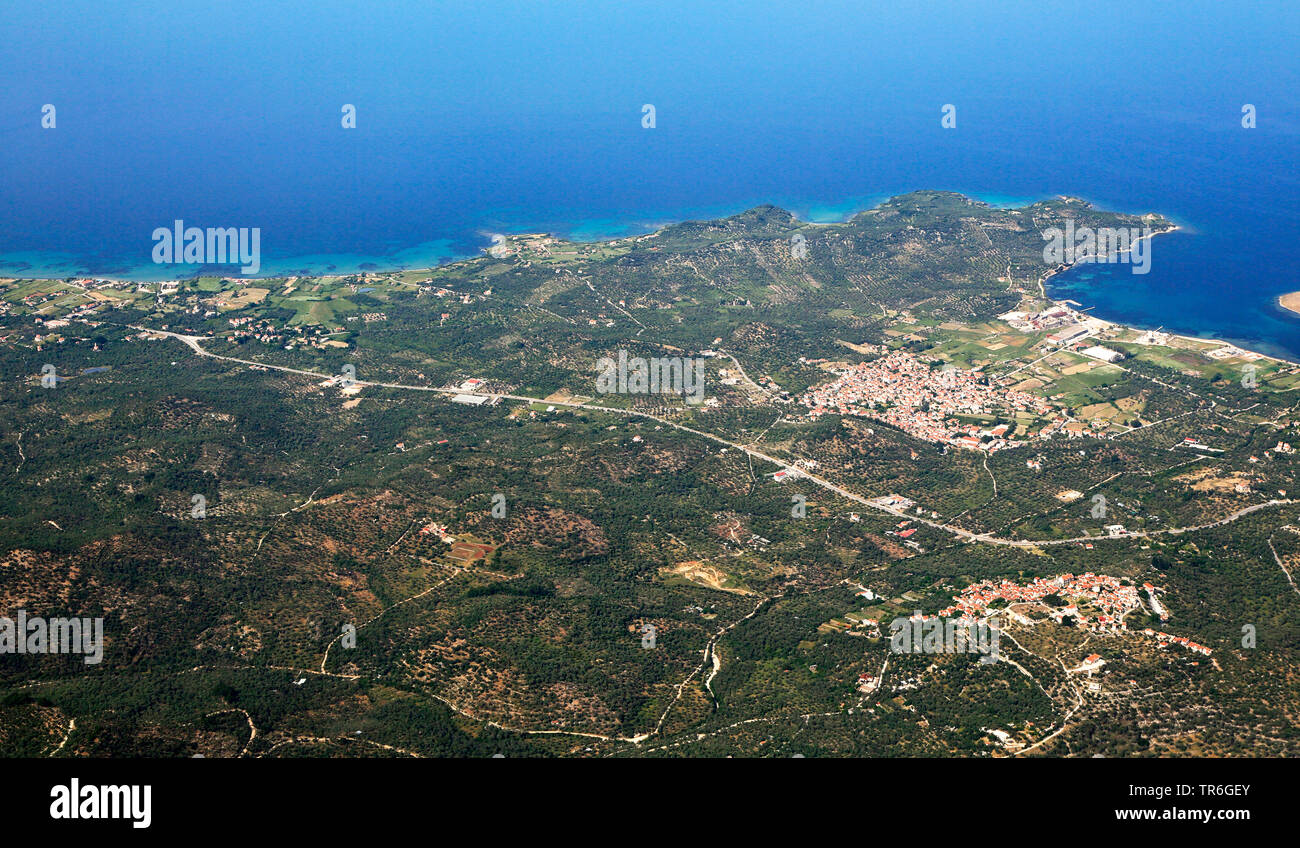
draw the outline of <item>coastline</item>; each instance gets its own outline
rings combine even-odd
[[[166,275],[166,269],[186,266],[147,264],[134,266],[124,271],[93,273],[81,266],[73,269],[70,255],[59,273],[5,270],[0,266],[0,278],[12,280],[61,280],[81,278],[120,283],[153,283],[189,280],[207,276],[237,278],[248,282],[292,276],[323,277],[432,271],[454,264],[496,254],[508,238],[537,234],[579,244],[615,243],[656,234],[676,224],[714,220],[742,213],[765,204],[757,202],[729,212],[716,209],[714,218],[691,216],[640,224],[636,233],[587,239],[577,235],[584,222],[578,222],[569,232],[563,233],[526,227],[513,227],[502,230],[477,230],[478,238],[488,241],[469,253],[453,251],[450,239],[435,239],[382,256],[320,254],[281,258],[262,258],[262,271],[252,276],[236,275],[201,266],[192,273]],[[810,205],[809,211],[838,208],[833,219],[803,218],[787,207],[801,204],[774,203],[803,224],[812,227],[832,227],[848,223],[858,215],[878,208],[890,199],[924,189],[901,189],[888,194],[874,194],[861,204],[857,198],[838,205]],[[1035,198],[1014,198],[956,189],[936,189],[955,193],[997,209],[1015,209],[1050,199],[1075,201],[1094,206],[1090,200],[1072,195],[1046,195]],[[295,267],[305,264],[326,263],[324,268]],[[1164,234],[1180,228],[1176,225],[1150,235]],[[23,256],[27,254],[0,254],[0,260],[7,256]],[[435,264],[424,264],[432,254]],[[1006,201],[1015,201],[1023,205],[1012,205]],[[140,273],[145,269],[158,273]]]
[[[1144,327],[1114,322],[1094,316],[1088,316],[1093,320],[1103,325],[1109,331],[1122,331],[1145,332],[1159,331],[1170,337],[1198,344],[1227,346],[1236,348],[1256,358],[1290,366],[1300,366],[1300,361],[1293,360],[1261,352],[1244,346],[1237,342],[1217,338],[1193,336],[1162,330],[1158,328]],[[1047,298],[1053,305],[1063,305],[1064,301]]]
[[[1194,343],[1232,346],[1261,359],[1292,366],[1300,366],[1299,360],[1262,352],[1239,342],[1212,337],[1192,336],[1165,330],[1161,327],[1153,327],[1121,323],[1091,315],[1092,319],[1104,325],[1108,330],[1160,331],[1171,337]],[[1047,271],[1038,279],[1042,298],[1057,306],[1079,305],[1076,301],[1055,298],[1046,293],[1046,284],[1051,278],[1075,268],[1079,263],[1071,263]],[[1278,306],[1300,317],[1300,291],[1280,295],[1276,300]],[[1139,237],[1139,240],[1180,231],[1181,227],[1175,224],[1167,228]],[[1078,311],[1085,311],[1093,307],[1080,307]],[[1289,299],[1292,305],[1282,302]]]
[[[795,200],[768,201],[760,198],[733,204],[721,204],[692,209],[675,216],[655,215],[620,223],[610,220],[575,220],[564,229],[548,229],[526,225],[496,224],[493,229],[481,228],[474,231],[475,240],[438,238],[382,255],[317,253],[275,258],[263,256],[261,271],[246,280],[302,276],[323,277],[428,271],[491,254],[507,238],[538,233],[583,245],[625,240],[658,233],[668,227],[685,222],[714,220],[736,215],[768,203],[781,207],[806,226],[837,226],[892,199],[921,189],[903,187],[889,192],[875,192],[834,202]],[[215,270],[200,269],[180,276],[167,270],[176,266],[147,264],[121,267],[97,273],[71,255],[49,251],[0,254],[0,278],[23,280],[58,280],[85,278],[122,283],[151,283],[195,279],[201,276],[232,276]],[[1092,205],[1088,200],[1059,194],[1017,198],[965,189],[944,189],[1000,209],[1012,209],[1054,198],[1077,199]],[[627,231],[617,234],[608,231],[611,227]]]
[[[431,271],[484,257],[500,258],[504,255],[506,239],[531,232],[525,229],[517,232],[479,231],[489,241],[471,254],[459,254],[449,251],[450,243],[445,240],[429,242],[384,258],[368,257],[354,269],[329,266],[321,270],[300,269],[291,270],[287,267],[304,260],[342,259],[343,257],[302,257],[295,260],[267,263],[278,270],[242,279],[251,282],[288,276],[333,277],[363,274],[388,274]],[[53,277],[38,275],[3,273],[0,278],[14,280],[66,279],[80,277],[122,283],[154,283],[175,280],[189,280],[204,276],[224,276],[200,270],[190,275],[143,279],[139,274],[76,274]],[[1260,358],[1289,365],[1300,365],[1300,361],[1258,351],[1237,342],[1210,337],[1191,336],[1165,331],[1168,336],[1200,344],[1231,345]],[[563,240],[587,244],[604,242],[615,243],[656,233],[681,221],[666,221],[658,224],[650,232],[590,240],[575,239],[570,235],[547,234]],[[1051,297],[1046,290],[1046,284],[1053,277],[1074,268],[1078,263],[1058,266],[1043,273],[1038,280],[1041,298],[1054,304],[1068,306],[1072,301]],[[808,226],[834,226],[843,224],[865,211],[878,206],[894,194],[876,201],[876,205],[846,213],[840,220],[802,220],[795,212],[790,214]],[[1277,297],[1277,306],[1300,317],[1300,290]],[[1090,315],[1109,329],[1142,331],[1162,329],[1120,323]],[[1169,226],[1138,237],[1137,241],[1179,231],[1183,228],[1171,221]],[[978,195],[960,192],[971,199],[1001,208],[1021,208],[993,203]],[[429,266],[414,257],[421,254],[426,263],[431,251],[438,260]],[[1065,195],[1055,195],[1064,200],[1076,200],[1093,206],[1087,199]],[[401,262],[402,253],[410,255],[414,262]],[[1083,312],[1090,307],[1079,307]]]

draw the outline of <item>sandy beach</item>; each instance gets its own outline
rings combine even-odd
[[[1295,313],[1300,314],[1300,292],[1292,292],[1278,297],[1278,304],[1283,308]]]

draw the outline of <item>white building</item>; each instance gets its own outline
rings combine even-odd
[[[1088,348],[1082,351],[1083,354],[1092,358],[1111,363],[1122,359],[1124,355],[1120,352],[1097,345]]]

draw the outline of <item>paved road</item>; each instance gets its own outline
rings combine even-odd
[[[476,397],[497,398],[583,409],[647,419],[745,453],[750,456],[793,471],[814,484],[862,506],[919,523],[950,534],[968,542],[1023,548],[1049,547],[1120,539],[1147,538],[1191,532],[1222,526],[1259,510],[1295,503],[1292,499],[1275,499],[1242,508],[1214,522],[1187,527],[1127,532],[1119,536],[1091,536],[1044,540],[1021,540],[980,533],[920,517],[861,496],[815,474],[792,466],[790,462],[706,432],[641,411],[605,406],[588,402],[556,401],[522,395],[488,393],[424,386],[358,380],[350,381],[358,385],[427,392],[445,395],[467,395]],[[180,340],[200,356],[273,370],[326,379],[337,379],[341,376],[242,359],[208,352],[200,345],[200,341],[214,341],[212,337],[187,335],[132,325],[134,329]]]

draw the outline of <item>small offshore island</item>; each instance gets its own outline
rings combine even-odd
[[[113,277],[71,277],[60,279],[0,277],[0,314],[27,314],[77,320],[117,308],[135,309],[153,301],[156,315],[172,313],[183,299],[189,316],[201,315],[208,330],[240,340],[251,338],[294,346],[346,348],[354,322],[373,323],[380,313],[360,310],[365,301],[384,302],[384,293],[428,293],[427,285],[487,259],[561,263],[664,250],[683,231],[785,212],[769,205],[716,222],[681,222],[651,233],[592,242],[576,242],[545,233],[492,234],[480,258],[462,259],[431,268],[366,269],[351,273],[309,275],[213,276],[204,269],[187,278],[149,282]],[[1055,200],[1065,225],[1121,223],[1132,228],[1132,243],[1125,231],[1123,245],[1111,245],[1107,255],[1104,240],[1094,246],[1100,262],[1130,261],[1126,255],[1144,246],[1139,243],[1179,228],[1159,215],[1131,216],[1095,212],[1087,201],[1063,195]],[[894,198],[840,223],[790,222],[802,232],[837,231],[884,213],[901,200],[924,197],[960,198],[962,203],[976,208],[988,205],[950,192],[927,191]],[[1045,263],[1034,284],[1041,299],[1058,309],[1087,311],[1073,301],[1048,299],[1045,284],[1051,277],[1074,266],[1072,261],[1057,262],[1052,268]],[[1160,338],[1180,340],[1176,344],[1217,349],[1230,344],[1213,339],[1159,333]],[[1044,201],[1022,209],[996,209],[1011,216],[1052,211],[1052,202]],[[1300,291],[1279,297],[1279,305],[1300,315]],[[1089,316],[1088,324],[1141,335],[1141,328],[1129,328]],[[1250,353],[1250,358],[1284,361],[1261,353]],[[283,323],[265,319],[283,313]],[[998,283],[1010,282],[1000,275]]]
[[[1279,306],[1293,313],[1300,314],[1300,291],[1284,294],[1278,297],[1277,300]]]
[[[836,224],[809,224],[774,206],[607,242],[577,243],[542,234],[500,236],[483,255],[432,269],[243,279],[213,274],[156,284],[97,279],[0,280],[0,401],[5,410],[0,563],[32,606],[54,607],[70,592],[105,616],[101,665],[13,666],[13,687],[42,682],[41,699],[0,702],[0,722],[21,754],[49,753],[75,717],[69,755],[344,754],[367,742],[418,755],[610,756],[673,748],[720,756],[789,750],[816,727],[819,751],[882,755],[917,749],[944,755],[1199,753],[1229,756],[1245,734],[1279,755],[1300,754],[1292,719],[1300,710],[1293,653],[1241,650],[1242,622],[1258,622],[1261,646],[1281,637],[1270,616],[1295,590],[1285,564],[1299,562],[1300,368],[1227,344],[1120,326],[1045,294],[1043,281],[1069,264],[1044,261],[1044,232],[1169,231],[1165,218],[1109,213],[1067,197],[1004,210],[949,192],[912,192]],[[986,666],[966,655],[891,652],[890,623],[959,613],[998,623],[1017,661]],[[704,391],[601,390],[600,361],[690,363]],[[338,635],[355,621],[353,648]]]
[[[924,440],[993,452],[1054,435],[1112,437],[1149,424],[1142,401],[1116,399],[1108,387],[1126,380],[1134,362],[1221,384],[1243,379],[1283,392],[1300,381],[1295,364],[1218,340],[1127,326],[1095,317],[1075,301],[1048,297],[1046,282],[1081,262],[1149,264],[1152,239],[1178,228],[1162,216],[1101,212],[1080,198],[1064,196],[1018,208],[997,208],[952,192],[922,191],[893,198],[842,223],[807,223],[772,205],[722,219],[669,225],[649,234],[581,243],[542,233],[494,234],[482,255],[431,268],[316,276],[210,277],[144,283],[98,278],[51,280],[0,279],[0,316],[31,316],[35,351],[70,342],[62,333],[73,321],[97,329],[112,323],[205,339],[206,351],[275,367],[336,369],[381,348],[395,368],[397,345],[458,348],[459,335],[477,333],[476,322],[526,314],[547,346],[555,333],[585,336],[584,346],[635,345],[655,325],[663,346],[683,354],[737,346],[733,336],[759,326],[788,339],[761,359],[765,374],[754,386],[809,408],[812,420],[829,413],[875,417]],[[494,384],[516,386],[536,382],[539,365],[489,368],[483,352],[458,370]],[[590,395],[582,363],[569,354],[556,359],[574,379],[542,382],[564,395]],[[926,374],[937,363],[965,373],[969,387],[934,393]],[[999,391],[977,389],[978,383],[998,384]],[[812,392],[830,374],[839,380]]]

